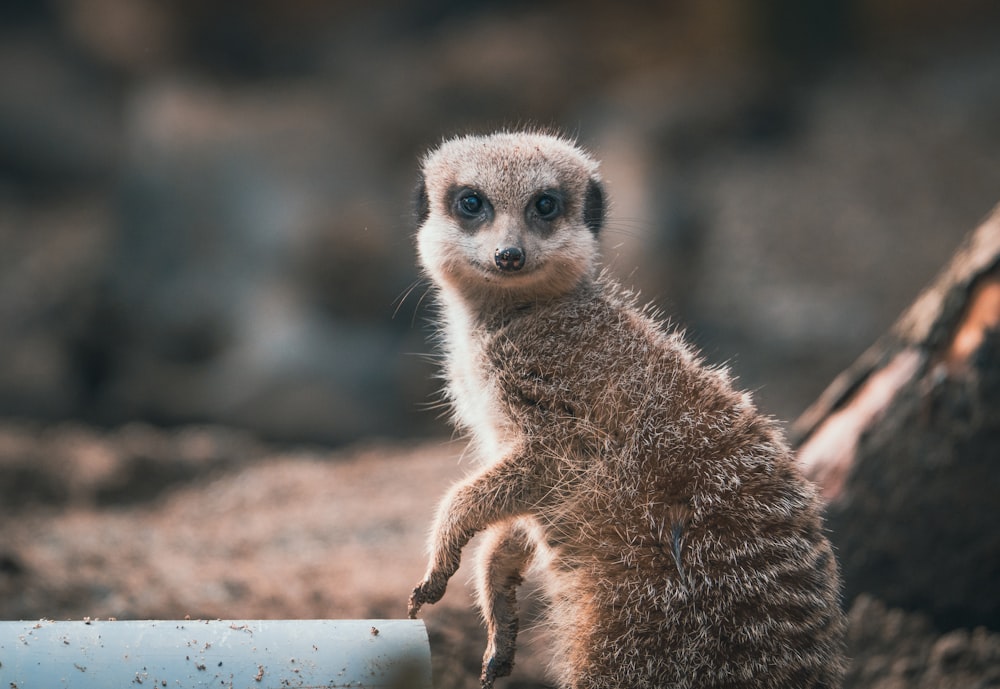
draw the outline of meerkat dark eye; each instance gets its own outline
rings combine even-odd
[[[550,220],[557,216],[560,210],[559,200],[554,196],[550,194],[543,194],[535,200],[534,209],[542,220]]]
[[[477,217],[482,213],[484,206],[483,199],[475,191],[467,191],[457,199],[457,207],[460,213],[470,218]]]

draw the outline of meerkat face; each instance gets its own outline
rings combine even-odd
[[[500,133],[482,137],[463,137],[447,142],[424,159],[417,199],[419,257],[426,271],[442,288],[455,290],[467,297],[487,299],[503,298],[535,300],[566,293],[595,271],[597,260],[597,235],[604,221],[604,194],[595,161],[569,141],[549,135],[529,133]]]

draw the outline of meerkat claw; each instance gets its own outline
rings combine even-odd
[[[408,605],[408,615],[410,619],[416,619],[421,608],[426,601],[423,594],[422,585],[419,585],[414,588],[409,598]]]
[[[419,611],[424,604],[432,604],[438,602],[444,595],[446,584],[437,584],[429,579],[423,581],[414,588],[409,599],[408,608],[408,614],[411,619],[415,619]]]
[[[501,661],[494,655],[492,655],[484,661],[481,679],[481,689],[492,689],[497,678],[502,677],[509,676],[513,668],[513,664],[512,660],[508,659]]]
[[[418,602],[415,601],[412,594],[408,603],[408,619],[416,619],[421,606]]]

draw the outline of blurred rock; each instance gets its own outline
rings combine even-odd
[[[970,235],[932,283],[914,301],[893,327],[837,378],[793,426],[799,460],[806,474],[816,481],[828,503],[827,524],[843,570],[848,601],[865,591],[895,606],[924,612],[941,628],[985,626],[1000,629],[1000,591],[992,584],[1000,578],[1000,539],[994,526],[1000,519],[1000,478],[995,465],[1000,452],[1000,235],[1000,206]]]

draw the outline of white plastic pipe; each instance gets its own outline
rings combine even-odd
[[[165,689],[197,687],[224,689],[358,688],[431,689],[430,651],[425,627],[420,620],[244,620],[74,621],[56,622],[44,620],[39,622],[0,622],[0,689],[54,689],[65,687],[92,689]]]

